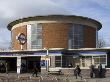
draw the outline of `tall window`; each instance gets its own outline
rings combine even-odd
[[[69,48],[82,48],[83,46],[83,41],[84,43],[83,38],[83,29],[84,31],[83,25],[75,24],[73,24],[71,28],[70,26],[69,35],[69,41],[68,42]]]
[[[42,48],[42,25],[37,23],[38,24],[32,24],[31,27],[31,49],[38,49]]]

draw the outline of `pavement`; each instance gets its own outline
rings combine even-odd
[[[10,73],[8,74],[4,73],[0,73],[0,82],[110,82],[110,77],[100,78],[94,78],[84,77],[83,75],[82,80],[79,76],[77,80],[75,77],[76,76],[70,75],[54,75],[42,74],[38,74],[38,77],[33,77],[31,73],[18,74],[14,73]]]

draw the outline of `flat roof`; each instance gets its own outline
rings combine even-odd
[[[99,22],[93,19],[86,17],[81,16],[69,15],[49,15],[45,16],[36,16],[23,18],[16,20],[12,22],[7,25],[8,30],[11,30],[14,25],[24,22],[33,21],[43,21],[41,20],[46,21],[46,20],[53,21],[51,20],[64,21],[64,20],[67,21],[72,21],[77,19],[78,21],[76,22],[80,21],[79,22],[82,20],[86,22],[88,21],[95,24],[96,25],[98,30],[100,30],[102,28],[102,24]]]

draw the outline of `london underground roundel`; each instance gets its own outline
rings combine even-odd
[[[26,35],[23,33],[22,33],[18,35],[18,40],[22,46],[23,45],[26,43]]]

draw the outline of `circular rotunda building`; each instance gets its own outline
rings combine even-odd
[[[15,69],[12,70],[17,71],[17,73],[20,73],[20,71],[22,68],[22,64],[26,65],[25,72],[28,72],[33,71],[31,70],[35,67],[37,67],[42,73],[45,67],[46,71],[50,70],[50,68],[53,68],[57,70],[61,69],[64,70],[66,70],[62,68],[68,68],[69,64],[73,65],[74,68],[77,64],[81,66],[82,67],[89,67],[92,62],[93,62],[91,58],[91,60],[84,60],[89,63],[83,63],[83,57],[85,57],[79,54],[80,53],[73,51],[76,50],[79,48],[95,48],[97,47],[96,44],[98,36],[98,32],[101,28],[102,27],[101,23],[93,19],[85,17],[80,16],[68,15],[50,15],[46,16],[37,16],[24,18],[16,20],[8,24],[8,28],[11,32],[12,43],[12,47],[13,51],[19,51],[12,55],[10,57],[12,61],[12,62],[16,61],[14,65],[10,65],[14,63],[11,63],[10,64],[9,58],[7,58],[5,59],[9,62],[10,70],[12,67],[10,66],[16,66],[12,68],[17,68],[17,70]],[[63,71],[63,72],[67,73],[64,71]]]
[[[97,38],[97,33],[101,28],[102,27],[101,23],[93,19],[85,17],[80,16],[68,15],[49,15],[47,16],[38,16],[30,17],[19,19],[14,21],[9,24],[8,23],[8,28],[11,32],[12,42],[12,46],[13,50],[25,50],[36,49],[53,48],[64,48],[68,49],[81,48],[95,48],[98,36]]]

